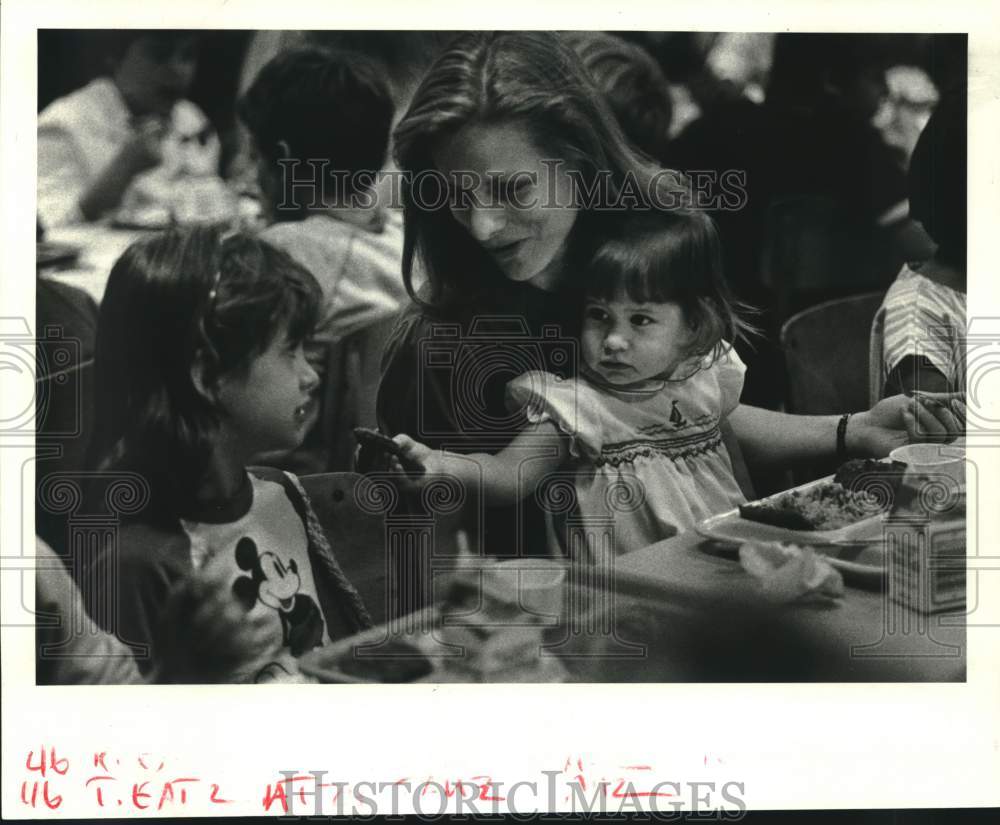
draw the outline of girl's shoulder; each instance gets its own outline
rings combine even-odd
[[[571,452],[577,456],[597,456],[606,438],[607,421],[618,417],[609,408],[606,395],[579,377],[565,378],[545,371],[528,371],[507,384],[507,406],[513,412],[523,412],[528,421],[535,423],[551,421],[572,440]]]

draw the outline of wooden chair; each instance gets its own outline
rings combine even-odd
[[[386,619],[390,592],[387,571],[385,521],[383,515],[373,514],[359,506],[355,493],[358,483],[365,477],[351,471],[300,476],[300,480],[311,501],[329,542],[345,574],[358,590],[377,625]]]
[[[787,411],[799,414],[831,414],[861,411],[869,407],[869,343],[872,324],[883,297],[883,292],[873,292],[825,302],[796,314],[783,325],[780,335],[788,376]]]
[[[785,356],[787,375],[787,391],[786,410],[798,414],[822,415],[862,411],[869,408],[869,343],[872,324],[882,300],[883,292],[874,292],[825,302],[796,314],[782,326],[780,340]],[[795,468],[791,481],[801,483],[834,472],[837,463],[832,460]]]

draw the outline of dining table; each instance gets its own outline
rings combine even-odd
[[[602,569],[586,564],[569,564],[558,615],[545,616],[538,643],[520,653],[538,665],[517,661],[508,672],[493,671],[483,682],[557,681],[594,683],[785,682],[955,682],[965,680],[966,637],[962,611],[927,614],[894,599],[888,565],[882,575],[849,582],[840,597],[775,603],[740,563],[738,550],[691,530],[618,557]],[[450,656],[448,626],[471,623],[467,614],[454,614],[440,601],[418,612],[402,616],[313,655],[310,669],[322,681],[341,682],[335,660],[391,649],[390,640],[408,640],[438,664]],[[434,593],[444,593],[453,572],[436,563]],[[437,665],[427,681],[466,681],[466,677],[453,678],[454,671]],[[523,632],[524,616],[504,619],[515,632]],[[491,561],[479,558],[472,566],[489,571]],[[483,625],[497,624],[484,615]]]
[[[63,248],[74,253],[51,266],[39,265],[39,275],[83,290],[99,304],[102,299],[112,266],[131,243],[149,233],[149,229],[123,227],[104,222],[51,228],[46,232],[45,242],[53,248]]]

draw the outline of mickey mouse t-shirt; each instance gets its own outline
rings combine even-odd
[[[251,476],[253,500],[250,510],[236,521],[221,524],[181,520],[181,525],[189,539],[192,568],[196,573],[209,567],[225,569],[233,593],[248,614],[248,622],[257,614],[273,626],[270,647],[261,650],[258,659],[236,674],[240,681],[279,681],[299,672],[293,659],[329,641],[309,558],[306,529],[280,484]]]
[[[198,515],[198,520],[177,519],[171,526],[137,519],[120,525],[116,547],[106,546],[87,568],[84,598],[93,619],[132,648],[140,669],[148,677],[163,660],[161,645],[190,643],[199,650],[195,660],[204,661],[206,644],[210,661],[200,681],[266,682],[302,679],[295,660],[314,648],[372,626],[358,594],[342,572],[302,488],[291,474],[255,467],[242,494],[218,513]],[[171,594],[185,580],[211,582],[210,598],[231,606],[233,598],[246,613],[246,626],[263,626],[268,644],[255,646],[252,657],[241,653],[238,666],[221,665],[233,659],[233,650],[226,649],[227,631],[216,641],[206,624],[221,607],[214,604],[199,612],[200,605],[171,602]]]

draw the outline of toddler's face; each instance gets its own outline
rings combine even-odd
[[[637,303],[622,293],[610,301],[592,298],[586,303],[581,340],[584,360],[590,369],[610,384],[624,386],[672,373],[686,357],[686,350],[691,334],[680,305],[673,303]]]

